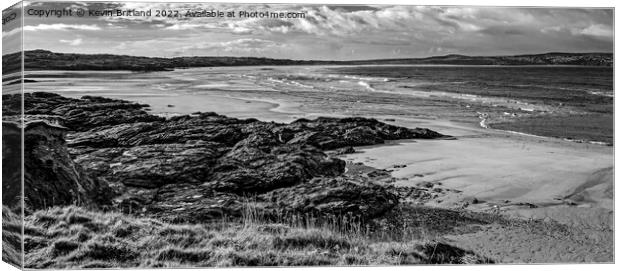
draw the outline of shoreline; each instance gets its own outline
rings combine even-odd
[[[594,171],[603,166],[595,168],[598,163],[590,161],[590,166],[583,166],[578,174],[574,172],[570,174],[560,173],[571,182],[558,182],[561,178],[557,176],[563,169],[580,168],[575,165],[564,165],[563,161],[570,161],[586,155],[607,163],[613,163],[613,148],[603,144],[584,144],[560,138],[540,136],[513,131],[481,127],[453,121],[437,119],[424,119],[400,116],[382,115],[374,115],[373,118],[388,123],[387,118],[395,125],[411,128],[426,127],[454,137],[458,140],[433,140],[420,144],[416,143],[424,140],[388,142],[382,145],[360,147],[361,153],[346,155],[345,158],[356,157],[352,162],[361,162],[368,166],[383,170],[393,165],[377,164],[379,160],[389,160],[395,164],[405,164],[409,162],[386,159],[382,153],[388,151],[392,156],[407,155],[411,152],[421,152],[420,148],[427,149],[428,155],[421,155],[417,161],[434,160],[432,153],[446,153],[444,159],[458,154],[449,155],[451,148],[465,149],[458,153],[478,153],[477,158],[470,157],[466,160],[488,160],[488,156],[498,152],[505,153],[510,159],[499,156],[495,159],[505,166],[518,161],[527,160],[530,155],[523,148],[538,150],[538,156],[543,157],[541,164],[554,164],[554,171],[528,164],[527,168],[533,168],[537,171],[533,176],[539,176],[545,181],[537,181],[526,186],[530,192],[540,189],[549,189],[549,185],[560,187],[551,190],[567,194],[583,183],[570,175],[586,176],[589,170]],[[522,210],[530,208],[528,204],[534,204],[540,207],[566,204],[561,201],[554,200],[552,196],[546,197],[536,196],[519,199],[519,194],[527,194],[524,187],[509,185],[520,178],[518,174],[501,182],[485,182],[486,188],[480,186],[480,181],[456,175],[457,176],[444,176],[443,180],[438,181],[446,188],[464,191],[457,197],[453,198],[449,195],[443,199],[439,206],[453,208],[466,197],[479,197],[481,202],[496,202],[491,205],[506,205],[510,209]],[[223,98],[227,101],[234,101],[238,106],[257,105],[246,110],[251,111],[238,114],[222,111],[216,113],[238,117],[250,114],[255,118],[262,120],[288,122],[298,118],[311,118],[320,116],[333,117],[347,117],[343,114],[323,114],[302,112],[296,109],[295,104],[289,104],[273,99],[269,100],[249,97],[223,97],[211,94],[200,94]],[[459,160],[450,171],[472,171],[472,164]],[[488,166],[474,166],[480,169],[479,174],[490,180],[499,173],[488,172]],[[392,171],[393,177],[402,178],[405,168]],[[492,210],[491,206],[469,206],[473,210]],[[405,184],[397,182],[396,185],[414,185],[423,181],[429,181],[424,178]],[[507,173],[525,170],[515,166],[513,170],[501,169]],[[564,153],[569,156],[554,156],[553,153]],[[500,204],[506,200],[511,200],[511,204]],[[517,192],[506,192],[512,189]],[[273,119],[275,113],[278,117]]]

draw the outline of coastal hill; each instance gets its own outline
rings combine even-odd
[[[56,53],[45,50],[32,50],[24,52],[24,60],[25,70],[119,70],[142,71],[163,71],[178,68],[228,66],[275,65],[357,65],[420,64],[474,65],[571,65],[594,66],[613,66],[613,53],[552,53],[508,56],[480,56],[450,55],[421,58],[379,59],[344,61],[297,60],[285,59],[277,59],[257,57],[232,57],[228,56],[220,57],[201,56],[164,58],[160,57],[146,57],[105,54],[80,54]],[[3,75],[19,71],[21,53],[14,53],[3,56]]]

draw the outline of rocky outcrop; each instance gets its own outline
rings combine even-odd
[[[363,219],[375,217],[388,211],[398,204],[398,197],[380,185],[369,182],[365,182],[342,177],[337,178],[316,178],[299,185],[275,190],[260,196],[261,199],[269,203],[266,208],[275,212],[301,213],[306,214],[323,215],[330,214],[339,216],[344,215],[357,216]]]
[[[102,204],[107,200],[121,211],[178,222],[202,222],[226,216],[242,216],[245,201],[251,197],[255,206],[266,212],[313,212],[317,214],[351,214],[366,218],[377,216],[391,209],[398,201],[395,196],[378,185],[363,181],[338,177],[344,172],[345,161],[325,155],[326,150],[383,143],[387,140],[418,138],[436,138],[444,136],[428,129],[411,129],[385,124],[374,119],[358,118],[319,118],[315,120],[302,119],[289,124],[280,124],[249,119],[242,120],[211,113],[198,113],[164,119],[150,115],[143,110],[144,105],[98,97],[87,97],[72,99],[49,93],[25,94],[26,114],[33,119],[39,116],[45,120],[45,132],[33,134],[27,138],[27,146],[32,149],[26,159],[29,166],[26,196],[33,208],[90,200]],[[15,116],[14,107],[10,105],[2,110]],[[4,94],[3,101],[9,102],[16,98]],[[65,134],[70,158],[63,141]]]
[[[2,126],[2,204],[7,207],[19,209],[18,213],[21,213],[22,186],[21,177],[22,155],[21,156],[22,148],[22,132],[17,122],[7,121],[3,121]]]
[[[67,98],[56,94],[44,92],[23,93],[24,105],[24,115],[32,117],[33,115],[40,116],[54,116],[58,118],[59,124],[73,131],[83,131],[108,125],[114,125],[124,123],[131,123],[141,121],[152,121],[163,119],[149,114],[142,109],[149,106],[133,103],[128,101],[99,97],[85,96],[80,99]],[[3,116],[19,115],[21,108],[21,95],[3,95]],[[40,119],[38,116],[34,119]]]
[[[88,177],[80,166],[74,163],[68,152],[64,139],[67,128],[42,121],[26,122],[23,129],[24,137],[24,180],[23,184],[24,194],[24,207],[27,212],[52,206],[59,205],[77,204],[101,206],[109,204],[112,195],[106,183]],[[3,121],[3,138],[15,134],[21,134],[21,124],[7,121]],[[17,153],[19,149],[19,144],[3,144],[3,156]],[[16,186],[21,189],[21,185],[15,185],[6,190],[8,197],[19,198],[22,191],[14,191]],[[9,184],[17,184],[11,177]],[[17,181],[21,180],[18,175]],[[19,142],[21,145],[21,140],[12,143]]]
[[[380,122],[375,119],[371,119],[358,117],[352,118],[334,118],[320,117],[314,120],[300,119],[288,125],[285,125],[277,128],[278,134],[289,144],[306,144],[314,146],[324,150],[334,149],[353,146],[359,146],[381,144],[388,140],[411,139],[419,138],[422,139],[430,139],[443,137],[443,135],[428,129],[422,128],[410,129],[391,125]]]

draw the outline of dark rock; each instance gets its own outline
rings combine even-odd
[[[210,171],[215,163],[217,158],[223,154],[223,149],[220,144],[208,142],[195,142],[197,143],[175,144],[162,144],[146,145],[127,149],[118,160],[117,164],[110,166],[113,172],[111,176],[113,181],[119,181],[128,186],[152,188],[158,187],[170,183],[201,183],[207,181]]]
[[[517,205],[529,207],[527,208],[538,208],[538,206],[534,204],[525,202],[519,202],[521,203],[517,203]],[[572,202],[566,202],[568,206],[569,205],[577,205],[576,203]]]
[[[399,203],[397,196],[389,192],[382,186],[369,182],[362,183],[348,178],[316,178],[308,182],[291,187],[279,189],[270,192],[259,196],[259,199],[273,203],[266,208],[286,212],[297,212],[305,214],[310,213],[323,215],[327,214],[340,215],[345,215],[349,214],[358,215],[362,218],[371,218],[376,217],[390,210]]]
[[[415,185],[427,188],[431,188],[435,185],[431,182],[425,181],[423,181]]]
[[[239,141],[249,136],[249,132],[245,132],[241,129],[247,127],[250,121],[224,117],[216,114],[203,113],[197,116],[184,116],[174,117],[165,121],[127,123],[101,129],[95,129],[85,132],[74,134],[71,139],[70,146],[75,147],[93,147],[97,148],[106,147],[128,147],[153,144],[173,144],[199,140],[221,143],[227,146],[233,146]]]
[[[411,139],[421,138],[425,139],[440,138],[445,136],[428,129],[421,128],[411,129],[391,125],[380,122],[375,119],[361,118],[360,117],[339,119],[335,118],[320,117],[315,120],[300,119],[286,126],[287,134],[295,134],[288,143],[290,144],[308,144],[323,149],[333,149],[351,146],[359,146],[381,144],[386,140]]]
[[[162,118],[151,115],[141,109],[148,106],[126,101],[99,97],[85,96],[80,99],[67,98],[57,94],[41,92],[23,94],[24,104],[24,115],[50,115],[62,117],[62,125],[72,130],[79,131],[85,131],[93,128],[124,123],[143,122],[162,120]],[[21,95],[3,95],[3,115],[17,115],[21,114]]]
[[[159,190],[155,197],[155,201],[145,209],[145,213],[151,216],[159,218],[165,221],[176,223],[200,223],[207,222],[225,217],[241,217],[244,206],[244,200],[236,194],[215,192],[210,188],[205,186],[185,184],[171,184],[163,187]]]
[[[2,200],[3,206],[14,208],[19,208],[16,212],[21,214],[22,186],[21,172],[22,162],[22,132],[17,122],[3,121],[2,136]]]
[[[390,178],[391,176],[390,172],[386,170],[382,169],[378,169],[370,171],[366,175],[367,177],[375,179],[382,178]]]
[[[350,146],[342,148],[336,150],[335,153],[337,155],[351,154],[356,152],[355,148],[354,148]]]
[[[476,204],[480,203],[480,200],[475,197],[466,197],[463,201],[468,204]]]
[[[209,182],[213,183],[213,188],[219,191],[227,191],[237,193],[259,193],[283,187],[291,186],[317,176],[337,176],[344,172],[345,162],[338,159],[330,158],[322,152],[310,146],[289,145],[280,143],[275,135],[268,132],[254,134],[239,142],[227,153],[218,160],[218,164],[213,170],[213,175]]]
[[[422,245],[418,245],[417,249],[423,253],[419,256],[422,262],[426,264],[484,264],[493,263],[493,260],[480,256],[469,250],[465,250],[446,243],[438,242],[431,242]]]
[[[111,190],[105,182],[90,178],[85,174],[83,169],[71,159],[64,140],[64,134],[68,132],[66,128],[48,123],[44,121],[26,123],[24,129],[24,199],[26,212],[58,205],[80,204],[97,206],[108,205],[113,195]],[[3,123],[3,134],[16,134],[15,130],[20,128],[17,124]],[[5,148],[11,148],[11,145],[3,144],[3,155],[16,152]],[[9,188],[8,194],[15,194]]]
[[[403,201],[417,203],[425,203],[429,201],[433,198],[434,194],[431,193],[427,190],[416,187],[398,186],[399,187],[394,187],[390,190],[397,195]]]

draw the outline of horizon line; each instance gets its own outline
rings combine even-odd
[[[256,58],[280,60],[305,61],[330,62],[346,62],[367,61],[390,60],[400,60],[425,59],[439,57],[457,56],[466,57],[507,57],[530,56],[556,54],[580,54],[584,55],[589,54],[614,54],[614,52],[560,52],[554,51],[539,53],[526,53],[516,54],[494,55],[468,55],[455,53],[442,55],[433,55],[421,57],[410,57],[388,58],[375,58],[363,59],[341,60],[330,60],[308,59],[275,58],[263,56],[215,56],[211,55],[177,56],[155,56],[133,55],[106,53],[82,53],[60,52],[56,52],[45,49],[30,49],[2,55],[5,56],[22,52],[41,51],[45,51],[53,53],[64,54],[91,55],[105,55],[124,56],[133,57],[156,58],[172,59],[177,58],[207,57],[214,58]]]

